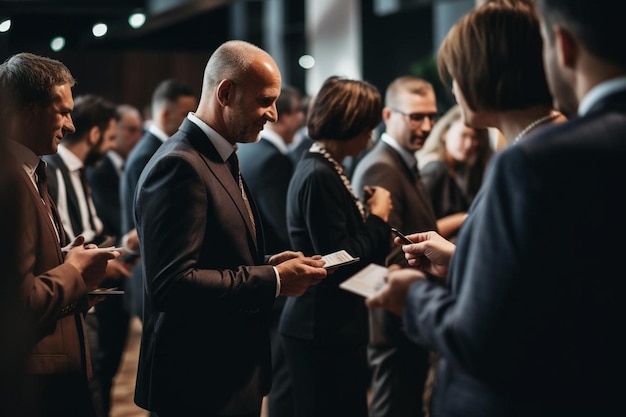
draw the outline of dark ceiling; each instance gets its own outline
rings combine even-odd
[[[209,46],[221,43],[229,36],[230,0],[0,0],[0,21],[10,17],[12,23],[10,32],[0,33],[0,51],[2,60],[11,54],[24,51],[36,53],[50,53],[49,45],[52,38],[56,36],[64,36],[66,40],[66,51],[131,50],[152,50],[205,51]],[[132,29],[127,22],[129,14],[142,9],[147,15],[146,25],[139,29]],[[107,35],[101,38],[94,38],[90,30],[96,22],[105,22],[109,28]]]

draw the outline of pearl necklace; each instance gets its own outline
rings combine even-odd
[[[547,115],[539,118],[535,120],[525,127],[514,139],[513,143],[517,143],[520,139],[530,131],[539,125],[543,123],[561,116],[561,113],[557,111],[551,112]]]
[[[348,191],[354,199],[356,205],[363,219],[366,217],[364,205],[362,203],[356,196],[354,192],[350,182],[348,178],[344,175],[342,166],[333,158],[327,150],[316,143],[314,143],[309,150],[309,152],[314,153],[318,153],[320,154],[333,165],[334,168],[340,177],[344,185]]]

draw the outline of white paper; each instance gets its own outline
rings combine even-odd
[[[330,269],[349,264],[356,262],[361,258],[356,257],[352,257],[348,252],[344,250],[339,250],[341,251],[334,252],[323,256],[322,259],[326,262],[324,266],[325,269]]]
[[[340,288],[349,291],[367,298],[372,296],[385,284],[385,280],[384,280],[388,273],[388,268],[372,263],[367,266],[340,284]]]

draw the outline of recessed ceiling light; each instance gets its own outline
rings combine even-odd
[[[11,25],[11,20],[9,19],[3,20],[5,21],[0,22],[0,32],[6,32],[10,29]]]
[[[315,59],[310,55],[303,55],[299,58],[298,62],[301,67],[305,69],[309,69],[314,67],[315,63]]]
[[[143,26],[146,20],[146,16],[144,13],[138,12],[130,15],[128,19],[128,23],[132,28],[137,29]]]
[[[92,31],[93,35],[96,37],[100,37],[104,36],[107,33],[108,29],[107,25],[103,23],[98,23],[93,26]]]
[[[53,38],[50,43],[50,47],[54,52],[58,52],[62,50],[64,47],[66,42],[64,37],[60,36],[56,36],[58,37]]]

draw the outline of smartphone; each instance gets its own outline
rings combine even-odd
[[[403,243],[408,244],[412,244],[414,243],[403,234],[395,228],[392,227],[391,230],[393,233],[403,241]]]

